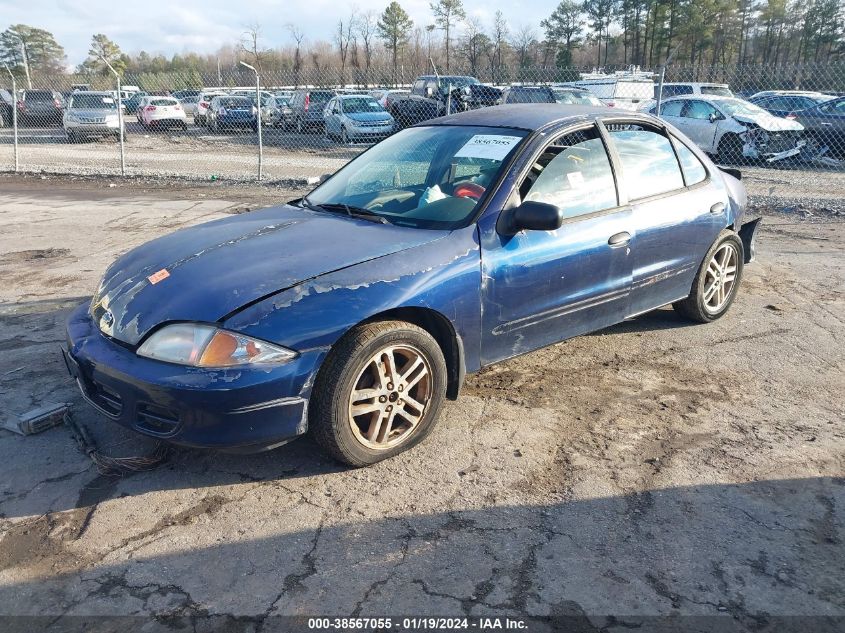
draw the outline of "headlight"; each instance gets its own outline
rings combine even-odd
[[[287,362],[297,355],[291,350],[237,333],[224,330],[208,325],[183,323],[165,326],[149,337],[137,351],[138,355],[163,361],[197,367],[228,367],[254,364],[279,363]]]

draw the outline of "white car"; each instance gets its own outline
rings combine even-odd
[[[149,129],[154,127],[159,128],[176,127],[187,131],[187,120],[185,112],[179,100],[173,97],[153,96],[147,96],[142,99],[137,110],[137,117],[140,124],[145,128]]]
[[[773,162],[798,155],[806,143],[803,138],[804,127],[796,121],[774,116],[761,108],[738,98],[714,96],[672,97],[662,102],[660,117],[683,132],[704,151],[716,157],[720,163],[734,163],[749,159]],[[649,111],[655,115],[656,103]]]
[[[208,91],[200,94],[193,116],[194,123],[199,126],[207,126],[207,111],[212,99],[219,96],[226,96],[228,93],[221,91]]]
[[[187,96],[178,100],[182,105],[183,109],[187,115],[195,115],[198,106],[199,100],[199,94],[194,96]]]
[[[668,82],[663,84],[662,92],[661,96],[662,100],[677,96],[711,96],[734,97],[734,95],[727,84],[692,82]],[[660,87],[658,83],[655,83],[653,89],[654,98],[640,105],[638,110],[643,111],[648,111],[655,105]]]
[[[86,137],[120,136],[120,120],[116,101],[110,92],[82,91],[76,91],[71,94],[63,115],[63,126],[69,142],[75,142]]]

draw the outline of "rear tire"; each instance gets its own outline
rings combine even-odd
[[[729,230],[723,230],[705,256],[695,277],[690,294],[687,298],[672,304],[674,309],[691,320],[702,323],[708,323],[722,317],[728,310],[736,297],[743,273],[744,259],[743,243],[737,234]]]
[[[447,369],[442,351],[431,335],[416,325],[399,321],[382,321],[361,325],[351,330],[335,345],[323,363],[314,386],[309,408],[310,429],[315,439],[327,453],[342,463],[357,467],[373,464],[409,449],[424,439],[434,427],[445,396]]]

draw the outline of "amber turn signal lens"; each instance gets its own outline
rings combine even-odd
[[[235,337],[225,332],[218,330],[206,347],[200,360],[199,365],[204,366],[225,366],[233,364],[233,355],[238,347],[238,342]]]

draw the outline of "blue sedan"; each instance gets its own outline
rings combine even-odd
[[[130,251],[108,268],[93,299],[69,316],[66,361],[85,398],[106,417],[139,432],[178,444],[250,452],[276,447],[309,431],[330,454],[349,465],[367,465],[409,449],[431,432],[445,399],[457,399],[465,375],[502,360],[604,327],[668,304],[690,319],[705,323],[722,317],[735,299],[745,263],[752,261],[757,222],[745,222],[746,195],[737,171],[719,169],[679,131],[649,115],[596,107],[535,104],[500,106],[453,115],[405,129],[359,156],[304,198],[276,207],[181,230]]]

